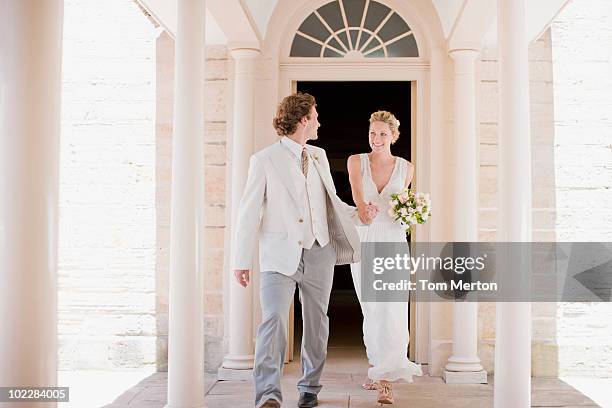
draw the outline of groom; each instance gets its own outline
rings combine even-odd
[[[280,382],[287,343],[287,321],[296,283],[300,291],[303,321],[303,336],[301,354],[302,376],[297,386],[300,393],[298,407],[313,407],[318,405],[317,395],[322,387],[319,381],[326,358],[329,327],[327,311],[333,279],[334,265],[358,262],[360,258],[360,242],[354,223],[360,223],[356,209],[342,202],[337,196],[325,150],[305,143],[318,138],[317,130],[320,125],[314,97],[303,92],[287,96],[279,105],[273,124],[281,140],[251,156],[248,177],[236,221],[232,262],[236,279],[244,287],[248,286],[257,241],[259,241],[260,283],[260,297],[262,312],[262,322],[257,333],[254,370],[255,398],[256,407],[280,407],[282,399]],[[368,212],[373,216],[376,210],[373,205]]]

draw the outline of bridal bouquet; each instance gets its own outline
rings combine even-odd
[[[405,226],[407,233],[411,226],[417,224],[425,224],[431,215],[431,202],[428,194],[419,192],[415,193],[406,187],[402,192],[392,194],[389,203],[390,207],[388,213],[395,221],[399,221],[404,228]]]

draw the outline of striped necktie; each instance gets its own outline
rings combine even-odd
[[[304,147],[302,151],[301,161],[302,163],[302,171],[304,176],[307,177],[308,173],[308,158],[306,148]]]

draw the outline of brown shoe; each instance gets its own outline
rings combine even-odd
[[[275,399],[267,399],[260,408],[281,408],[281,406],[280,402]]]

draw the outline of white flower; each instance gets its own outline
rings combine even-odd
[[[388,214],[402,226],[407,232],[412,225],[416,225],[420,223],[424,224],[431,216],[431,203],[429,193],[415,192],[408,188],[404,188],[403,190],[395,194],[393,198],[389,201],[389,206]]]

